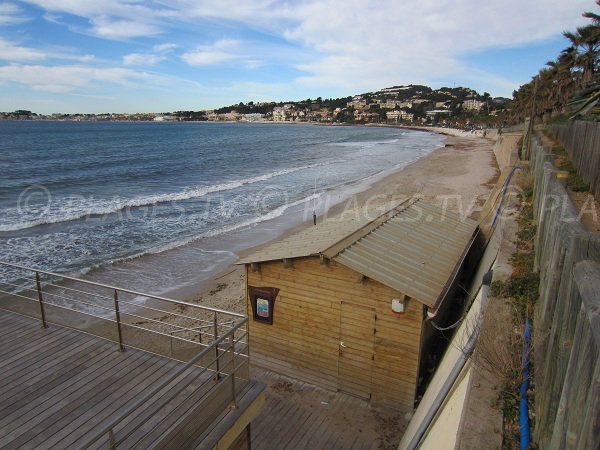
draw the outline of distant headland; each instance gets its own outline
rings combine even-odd
[[[370,123],[416,125],[442,125],[462,128],[468,126],[501,126],[506,120],[506,112],[511,99],[500,97],[491,97],[488,92],[481,94],[472,89],[463,87],[444,87],[435,90],[425,85],[392,86],[378,91],[340,98],[325,99],[321,98],[284,102],[255,102],[241,103],[211,110],[122,114],[118,113],[86,114],[79,113],[42,115],[26,110],[19,110],[12,112],[0,112],[0,120],[50,120],[73,121],[144,121],[165,122],[170,121],[285,122],[296,122],[362,124]]]

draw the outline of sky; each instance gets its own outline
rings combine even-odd
[[[334,98],[379,90],[393,85],[424,84],[432,87],[465,86],[496,96],[512,97],[512,91],[530,80],[542,66],[569,45],[561,33],[588,22],[580,14],[598,9],[593,0],[174,0],[0,0],[0,111],[29,110],[40,113],[166,112],[180,110],[202,110],[251,101],[293,101],[319,97]]]

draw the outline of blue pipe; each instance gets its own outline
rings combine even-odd
[[[504,184],[502,195],[491,226],[494,227],[497,219],[501,210],[502,204],[509,184],[514,173],[517,169],[522,169],[522,166],[518,165],[512,167],[511,171],[508,176]]]
[[[520,423],[520,450],[527,450],[529,447],[531,438],[530,433],[529,413],[528,408],[527,392],[529,388],[529,353],[531,334],[531,327],[529,318],[527,318],[525,323],[524,338],[522,361],[523,367],[523,380],[520,389],[519,421]]]

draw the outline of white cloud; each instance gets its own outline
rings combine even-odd
[[[27,86],[34,90],[55,93],[64,93],[86,89],[105,83],[131,87],[140,82],[160,84],[161,79],[154,75],[122,68],[97,68],[77,65],[61,66],[51,66],[12,64],[0,67],[0,81],[9,82]]]
[[[302,76],[289,81],[300,89],[322,88],[325,96],[330,87],[343,88],[347,93],[359,92],[402,83],[428,83],[437,79],[448,79],[463,83],[486,78],[504,92],[514,82],[491,76],[466,65],[463,59],[470,54],[491,49],[524,46],[560,36],[561,32],[587,22],[580,17],[583,11],[596,9],[593,0],[383,0],[376,2],[361,0],[306,0],[293,2],[282,0],[258,0],[241,2],[237,0],[104,0],[88,1],[66,0],[25,0],[66,21],[70,14],[85,19],[92,25],[85,31],[101,38],[122,40],[160,36],[171,42],[168,32],[182,30],[189,35],[191,27],[202,29],[204,39],[215,39],[215,27],[223,35],[238,36],[239,40],[224,39],[184,52],[180,58],[191,66],[202,67],[237,62],[244,68],[268,70],[269,65],[282,68],[279,73],[289,73],[291,66],[303,72]],[[169,42],[155,45],[149,54],[131,53],[122,59],[125,64],[148,65],[157,64],[161,55],[174,50],[178,44]],[[250,30],[255,42],[243,42]]]
[[[216,51],[203,51],[187,52],[181,55],[181,58],[188,64],[194,66],[205,66],[216,65],[233,60],[235,57],[234,55],[224,52],[214,50]]]
[[[172,43],[164,43],[162,44],[158,44],[153,46],[154,53],[134,53],[128,54],[123,57],[123,64],[127,65],[148,66],[153,66],[167,59],[167,55],[175,49],[179,47],[179,45]]]
[[[148,66],[152,66],[157,64],[165,59],[165,57],[161,55],[132,53],[124,56],[123,59],[123,64],[127,65]]]
[[[125,39],[137,37],[148,37],[162,33],[159,27],[149,24],[128,20],[114,20],[107,17],[99,17],[97,18],[91,19],[92,27],[92,33],[100,37],[111,39]]]
[[[5,2],[7,3],[0,3],[0,25],[13,25],[20,24],[29,20],[27,17],[23,16],[21,8],[16,4]]]
[[[162,44],[158,44],[153,47],[153,50],[158,53],[167,53],[179,47],[179,45],[172,43],[164,43]]]
[[[76,59],[80,62],[91,62],[96,60],[96,58],[94,55],[90,54],[86,54],[84,55],[79,57]]]
[[[479,50],[515,46],[540,41],[559,34],[562,30],[573,26],[586,6],[584,1],[549,0],[533,2],[523,2],[519,0],[492,1],[486,2],[466,0],[413,0],[380,2],[376,8],[370,3],[356,0],[306,2],[294,9],[299,22],[283,32],[286,38],[318,52],[313,62],[297,66],[308,74],[299,80],[302,84],[345,85],[350,89],[371,89],[404,82],[425,82],[435,77],[454,76],[464,77],[469,75],[469,69],[460,61],[463,55]]]
[[[15,44],[0,37],[0,60],[4,60],[13,62],[34,61],[42,60],[48,57],[46,53],[32,48],[22,47]]]
[[[230,39],[223,39],[215,42],[211,45],[200,46],[196,51],[188,52],[182,54],[181,57],[187,64],[194,66],[203,66],[216,65],[231,61],[239,58],[235,51],[239,44],[238,41]]]

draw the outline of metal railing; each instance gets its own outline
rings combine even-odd
[[[69,327],[113,341],[117,344],[120,351],[133,347],[186,362],[143,395],[134,400],[107,425],[101,429],[83,447],[117,448],[121,444],[126,448],[141,442],[160,429],[161,424],[177,421],[178,427],[167,427],[163,438],[172,439],[176,431],[179,440],[187,419],[187,427],[196,435],[202,430],[198,417],[208,420],[220,414],[229,405],[237,406],[237,399],[249,380],[247,317],[242,314],[139,292],[0,261],[0,308],[37,318],[43,327],[53,324]],[[142,429],[150,418],[156,422],[149,430]]]
[[[0,307],[38,318],[44,328],[51,323],[78,329],[116,342],[121,350],[128,346],[142,349],[180,360],[185,362],[201,348],[208,346],[223,333],[233,328],[245,315],[219,309],[85,280],[19,265],[0,261]]]
[[[240,354],[234,350],[243,337],[235,339],[234,335],[239,328],[246,324],[246,317],[241,322],[219,337],[179,369],[155,386],[142,397],[128,405],[125,410],[97,432],[93,437],[83,444],[81,448],[103,448],[116,449],[122,444],[127,448],[142,444],[161,424],[173,422],[173,414],[180,414],[183,408],[179,405],[163,415],[158,423],[153,424],[152,429],[140,431],[140,427],[144,425],[146,417],[159,415],[173,400],[195,382],[194,391],[186,393],[186,397],[191,398],[191,402],[186,399],[181,403],[192,403],[188,408],[188,421],[195,424],[195,434],[199,435],[202,429],[189,412],[189,408],[199,411],[212,407],[215,418],[228,404],[237,408],[239,395],[247,379],[247,354],[240,360]],[[216,403],[204,403],[195,401],[211,397],[211,393],[218,389],[231,393]],[[226,348],[223,352],[217,351],[214,358],[200,369],[195,366],[199,361],[203,361],[212,354],[213,348],[218,349],[219,344],[225,344]],[[182,384],[179,380],[189,371],[194,371],[191,377]],[[132,422],[141,422],[136,426],[127,426]],[[165,440],[171,438],[166,430]],[[213,376],[206,376],[210,371],[214,372]],[[176,386],[176,389],[169,389],[170,385]],[[199,392],[196,397],[192,392]],[[166,394],[160,392],[167,390]],[[167,426],[167,430],[173,427]]]

